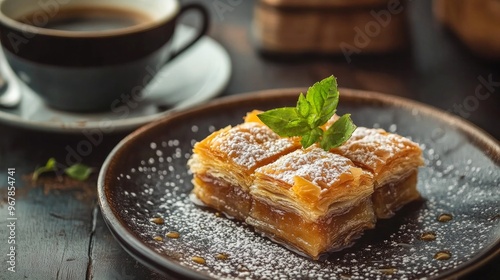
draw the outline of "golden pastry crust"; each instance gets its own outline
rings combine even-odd
[[[422,152],[418,144],[406,138],[396,134],[389,133],[382,129],[373,129],[362,127],[358,127],[355,131],[350,139],[340,147],[331,150],[331,151],[351,159],[356,165],[368,170],[373,173],[375,182],[375,188],[380,187],[390,182],[402,180],[419,167],[423,165]]]
[[[374,187],[375,191],[372,197],[373,205],[377,218],[384,219],[392,217],[398,209],[410,202],[418,199],[420,195],[417,189],[417,184],[418,168],[423,165],[422,152],[418,144],[406,138],[396,134],[389,133],[382,129],[374,129],[358,127],[349,140],[343,145],[332,150],[333,153],[337,153],[349,158],[358,166],[371,172],[374,176]]]
[[[254,226],[257,230],[293,251],[303,255],[305,254],[314,259],[319,259],[321,254],[333,251],[338,251],[351,245],[356,239],[362,235],[365,230],[374,228],[376,220],[373,211],[372,203],[370,197],[367,197],[351,208],[348,212],[333,216],[326,216],[313,222],[303,218],[301,215],[278,208],[256,199],[252,206],[250,216],[246,219],[246,223]]]
[[[258,118],[258,114],[263,113],[263,111],[259,110],[254,110],[252,111],[247,113],[245,117],[244,116],[244,121],[245,123],[250,122],[254,122],[259,123],[263,125],[266,125]]]
[[[206,174],[211,177],[224,181],[232,185],[239,186],[245,190],[248,190],[253,180],[251,176],[254,170],[259,167],[274,161],[281,156],[294,150],[300,147],[298,140],[293,138],[281,138],[268,127],[256,122],[247,122],[234,127],[227,127],[215,132],[194,146],[193,155],[188,164],[192,172],[196,174]]]
[[[315,146],[305,149],[299,149],[280,158],[274,162],[259,168],[255,172],[255,181],[251,188],[251,194],[254,198],[259,199],[284,210],[293,211],[309,221],[314,221],[322,217],[346,212],[360,201],[373,193],[373,182],[371,174],[355,166],[349,159],[323,150]]]
[[[192,182],[194,186],[193,193],[202,202],[204,206],[208,206],[225,214],[225,215],[238,220],[244,221],[249,215],[253,201],[252,197],[240,187],[227,184],[220,180],[214,180],[209,177],[204,177],[199,175],[195,175]]]
[[[397,210],[398,210],[410,202],[420,198],[420,194],[417,189],[417,182],[418,172],[416,169],[407,177],[398,182],[390,183],[376,189],[372,197],[374,211],[377,217],[381,219],[386,219],[394,216]]]

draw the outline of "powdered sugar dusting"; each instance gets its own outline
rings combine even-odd
[[[246,167],[250,169],[254,167],[262,161],[276,155],[280,154],[296,145],[291,139],[285,138],[281,138],[266,126],[256,123],[244,123],[233,128],[216,136],[213,140],[214,147],[218,147],[222,152],[228,154],[234,161],[238,165]]]
[[[257,169],[256,171],[264,174],[273,178],[287,183],[293,185],[295,176],[299,176],[324,189],[329,188],[333,183],[338,181],[342,173],[349,172],[350,168],[354,166],[350,160],[342,156],[327,152],[317,147],[312,147],[307,150],[299,149],[278,159],[277,161],[268,165]]]
[[[364,127],[358,127],[355,131],[350,139],[346,143],[335,150],[341,154],[346,156],[355,162],[360,163],[368,167],[375,167],[375,171],[380,166],[384,165],[387,160],[394,157],[399,152],[412,147],[419,147],[416,143],[396,134],[388,133],[382,129],[372,129]]]

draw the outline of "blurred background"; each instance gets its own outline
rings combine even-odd
[[[232,59],[233,69],[231,80],[223,95],[273,88],[294,87],[303,87],[332,74],[337,77],[342,87],[376,91],[405,97],[435,106],[472,122],[499,139],[500,131],[496,123],[500,116],[498,109],[500,102],[500,2],[495,0],[462,1],[448,0],[391,1],[377,0],[344,1],[248,0],[216,0],[206,1],[182,0],[183,3],[201,2],[211,11],[212,23],[209,35],[223,45],[228,51]],[[490,85],[476,92],[480,85],[485,84],[486,79]],[[195,24],[187,17],[184,21]]]

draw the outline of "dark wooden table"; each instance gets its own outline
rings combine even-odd
[[[230,95],[250,91],[273,88],[307,86],[331,74],[337,75],[342,87],[379,91],[420,101],[462,116],[499,139],[500,103],[500,86],[496,85],[488,99],[480,101],[474,110],[460,112],[453,109],[474,97],[476,87],[480,84],[479,76],[500,82],[500,64],[475,57],[452,35],[436,23],[432,16],[430,1],[413,1],[407,8],[410,15],[412,47],[397,54],[373,56],[354,55],[350,64],[342,57],[275,58],[262,56],[255,47],[250,31],[253,1],[202,1],[211,11],[213,24],[209,35],[220,42],[230,53],[234,70],[229,85],[221,95]],[[28,175],[51,156],[62,161],[68,153],[66,148],[74,147],[85,137],[81,134],[49,133],[22,129],[6,124],[0,124],[0,192],[2,199],[0,203],[0,244],[1,252],[0,279],[165,279],[137,262],[118,245],[110,234],[102,218],[97,204],[95,187],[96,175],[85,183],[61,182],[47,178],[32,185]],[[15,168],[16,191],[16,273],[7,271],[8,238],[6,193],[8,168]],[[83,162],[98,169],[111,149],[127,133],[104,135],[102,144],[94,147],[91,153],[83,158]],[[468,275],[464,279],[500,279],[499,257]],[[226,10],[217,10],[222,3]]]

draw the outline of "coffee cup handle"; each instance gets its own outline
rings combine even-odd
[[[168,63],[174,59],[189,48],[195,43],[202,37],[206,34],[209,28],[209,15],[207,9],[202,5],[195,3],[190,3],[182,6],[179,12],[178,17],[179,17],[184,13],[190,10],[194,10],[199,12],[202,18],[201,27],[197,34],[191,41],[172,53],[171,54]]]

